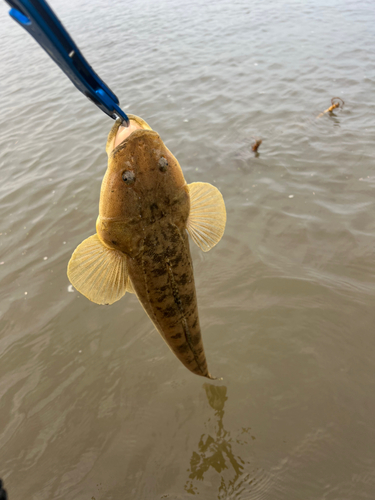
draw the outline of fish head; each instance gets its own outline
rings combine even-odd
[[[123,141],[111,150],[107,150],[108,154],[108,168],[102,183],[97,224],[97,234],[104,244],[112,248],[116,248],[131,256],[138,253],[145,233],[156,222],[163,218],[169,218],[177,227],[185,228],[190,208],[188,189],[180,166],[177,160],[164,144],[159,135],[153,130],[141,128],[136,128]]]

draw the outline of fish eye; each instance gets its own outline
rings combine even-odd
[[[135,179],[135,175],[133,171],[129,170],[125,171],[124,171],[122,175],[122,178],[125,183],[129,185],[130,184],[134,183]]]
[[[161,157],[158,162],[159,169],[161,172],[165,172],[167,170],[168,162],[166,158],[165,157]]]

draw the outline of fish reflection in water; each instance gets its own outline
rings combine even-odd
[[[232,438],[231,432],[224,428],[224,407],[227,400],[227,386],[217,386],[210,384],[203,384],[209,405],[215,410],[216,423],[214,428],[214,432],[207,434],[202,434],[198,444],[198,450],[193,452],[190,460],[189,477],[184,486],[186,492],[194,495],[198,493],[198,488],[194,483],[196,480],[203,481],[205,473],[211,468],[215,470],[220,476],[220,485],[218,491],[218,499],[226,498],[228,493],[241,489],[243,481],[238,479],[244,474],[244,470],[246,463],[242,458],[233,451],[233,445],[237,444],[242,445],[248,443],[238,438]],[[240,434],[248,433],[249,429],[242,428]],[[205,425],[211,421],[210,417]],[[249,474],[245,474],[247,480]],[[229,472],[224,474],[225,469]]]

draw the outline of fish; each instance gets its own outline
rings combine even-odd
[[[108,159],[107,170],[102,181],[99,204],[99,215],[96,222],[96,233],[83,241],[74,251],[68,265],[68,278],[76,290],[93,302],[99,304],[112,304],[124,296],[126,292],[135,294],[155,327],[176,357],[193,373],[214,380],[209,372],[201,335],[192,260],[189,245],[188,234],[202,251],[207,252],[222,239],[226,223],[226,212],[224,200],[219,190],[211,184],[203,182],[186,183],[178,161],[165,145],[159,135],[142,118],[129,114],[129,127],[123,127],[118,119],[109,133],[106,148]]]

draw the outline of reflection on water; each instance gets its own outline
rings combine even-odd
[[[210,431],[201,435],[198,445],[197,451],[193,451],[190,461],[189,476],[184,488],[188,493],[193,494],[198,493],[198,488],[195,483],[196,480],[203,481],[205,473],[211,468],[215,470],[220,476],[220,484],[218,498],[221,499],[225,495],[241,487],[241,482],[237,481],[244,472],[244,466],[246,462],[237,454],[233,451],[233,446],[246,444],[248,443],[239,437],[233,438],[230,431],[224,428],[224,409],[225,403],[228,399],[226,386],[216,386],[205,382],[204,387],[209,405],[215,410],[215,422],[212,428],[211,419],[210,417],[205,424],[206,427],[210,427]],[[240,434],[248,433],[251,428],[243,428]],[[224,477],[223,471],[228,470],[229,474]]]

